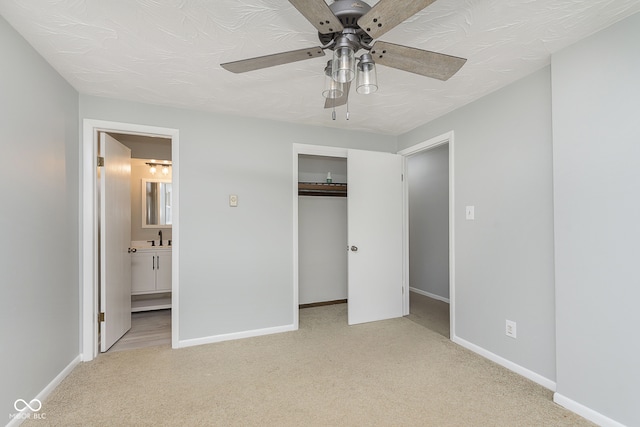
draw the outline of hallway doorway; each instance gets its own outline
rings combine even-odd
[[[453,140],[453,131],[400,151],[405,157],[405,265],[404,269],[405,286],[410,291],[405,293],[405,316],[449,338],[455,337],[455,317],[454,266],[455,262],[454,239],[454,198],[453,161],[454,157]]]

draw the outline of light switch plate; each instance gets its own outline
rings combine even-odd
[[[473,206],[466,206],[466,220],[474,220],[475,218],[475,207]]]
[[[238,196],[234,194],[230,194],[232,195],[229,195],[229,206],[232,207],[237,207],[238,205]]]

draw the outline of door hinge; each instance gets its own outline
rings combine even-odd
[[[401,181],[404,181],[404,174],[401,174]]]
[[[100,322],[104,322],[105,320],[105,314],[104,312],[100,312],[98,315],[98,321]]]
[[[104,167],[104,157],[97,157],[97,166],[100,167]]]

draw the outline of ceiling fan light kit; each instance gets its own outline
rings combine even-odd
[[[345,28],[340,36],[336,37],[333,44],[333,60],[332,67],[334,80],[340,83],[344,83],[351,82],[355,76],[355,69],[356,60],[355,55],[356,51],[360,49],[360,42],[355,30],[349,28]]]
[[[380,0],[373,8],[363,1],[345,0],[336,0],[329,6],[322,0],[288,0],[318,31],[318,36],[322,46],[264,56],[221,64],[224,69],[236,73],[241,73],[323,56],[326,49],[332,50],[333,54],[325,69],[325,85],[322,94],[326,99],[325,108],[334,108],[332,116],[335,120],[335,107],[348,104],[348,95],[351,82],[356,79],[356,93],[367,95],[376,92],[378,88],[376,63],[393,68],[445,81],[455,74],[465,63],[466,59],[434,52],[374,40],[434,2],[436,0]],[[362,50],[366,51],[359,57],[355,56]]]
[[[357,93],[366,95],[373,93],[378,90],[377,77],[377,73],[375,63],[370,53],[365,53],[360,58],[358,65],[356,89]]]
[[[344,93],[344,84],[336,81],[333,77],[332,68],[332,61],[330,60],[325,68],[325,85],[324,89],[322,93],[325,98],[330,99],[334,99],[342,97]]]

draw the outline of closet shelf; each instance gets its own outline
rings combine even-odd
[[[333,183],[311,182],[300,182],[298,185],[298,195],[303,196],[324,196],[347,197],[347,183]]]

